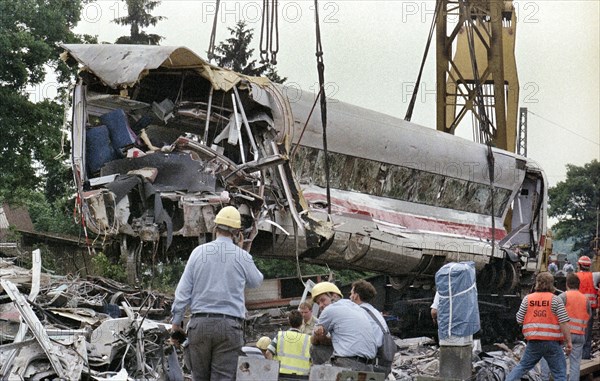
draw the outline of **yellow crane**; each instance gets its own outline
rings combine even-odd
[[[519,83],[517,75],[515,55],[516,13],[512,1],[496,0],[438,0],[438,9],[436,22],[437,114],[437,130],[453,134],[469,112],[473,118],[474,140],[483,143],[490,143],[494,146],[515,153],[518,116]]]

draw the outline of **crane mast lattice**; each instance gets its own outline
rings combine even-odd
[[[438,0],[439,13],[436,22],[436,39],[437,51],[436,56],[437,78],[437,129],[453,135],[467,114],[471,113],[474,125],[474,140],[484,143],[490,142],[493,146],[515,153],[516,145],[519,88],[515,57],[516,14],[512,1],[496,0]]]

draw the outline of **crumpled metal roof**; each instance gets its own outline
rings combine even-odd
[[[230,70],[212,65],[185,47],[144,45],[98,44],[64,44],[60,46],[66,50],[62,58],[66,60],[70,56],[76,60],[83,66],[83,70],[91,72],[111,88],[118,88],[131,87],[141,79],[150,70],[162,67],[169,69],[188,69],[195,70],[203,77],[211,82],[215,90],[227,91],[241,81],[248,81],[261,86],[266,86],[271,82],[266,78],[252,77],[243,75]]]

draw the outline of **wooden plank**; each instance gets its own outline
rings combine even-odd
[[[582,377],[586,375],[590,375],[600,371],[600,358],[591,358],[593,359],[586,360],[582,359],[580,365],[580,377]]]

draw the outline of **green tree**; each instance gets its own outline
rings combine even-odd
[[[158,45],[164,37],[156,34],[149,34],[141,29],[155,25],[166,17],[162,16],[153,16],[151,13],[162,1],[144,0],[122,0],[126,2],[128,15],[123,17],[118,17],[112,21],[118,24],[130,26],[130,36],[122,36],[117,39],[115,44],[122,44]]]
[[[549,189],[549,216],[559,220],[553,227],[557,239],[573,238],[573,250],[579,250],[582,255],[594,256],[592,241],[598,235],[597,227],[598,219],[598,209],[600,205],[600,163],[597,159],[581,167],[573,165],[567,165],[567,176],[565,181],[559,182],[556,186]]]
[[[257,60],[252,58],[255,50],[249,48],[253,38],[253,29],[247,29],[245,21],[239,21],[234,28],[227,28],[232,36],[215,47],[215,51],[214,58],[219,66],[231,69],[239,73],[251,76],[265,76],[277,83],[284,83],[288,78],[281,78],[273,66],[268,63],[257,66]]]
[[[59,44],[79,42],[85,37],[75,35],[71,30],[79,22],[82,5],[81,1],[65,0],[20,0],[18,1],[0,1],[0,106],[0,193],[0,199],[11,202],[36,192],[43,192],[45,186],[58,172],[64,175],[66,170],[57,155],[61,150],[61,144],[64,107],[59,101],[48,99],[40,100],[34,98],[42,96],[38,90],[32,98],[26,89],[43,83],[49,70],[55,72],[59,83],[60,95],[64,95],[64,84],[73,73],[59,57],[62,50]],[[55,200],[61,196],[54,194]]]

